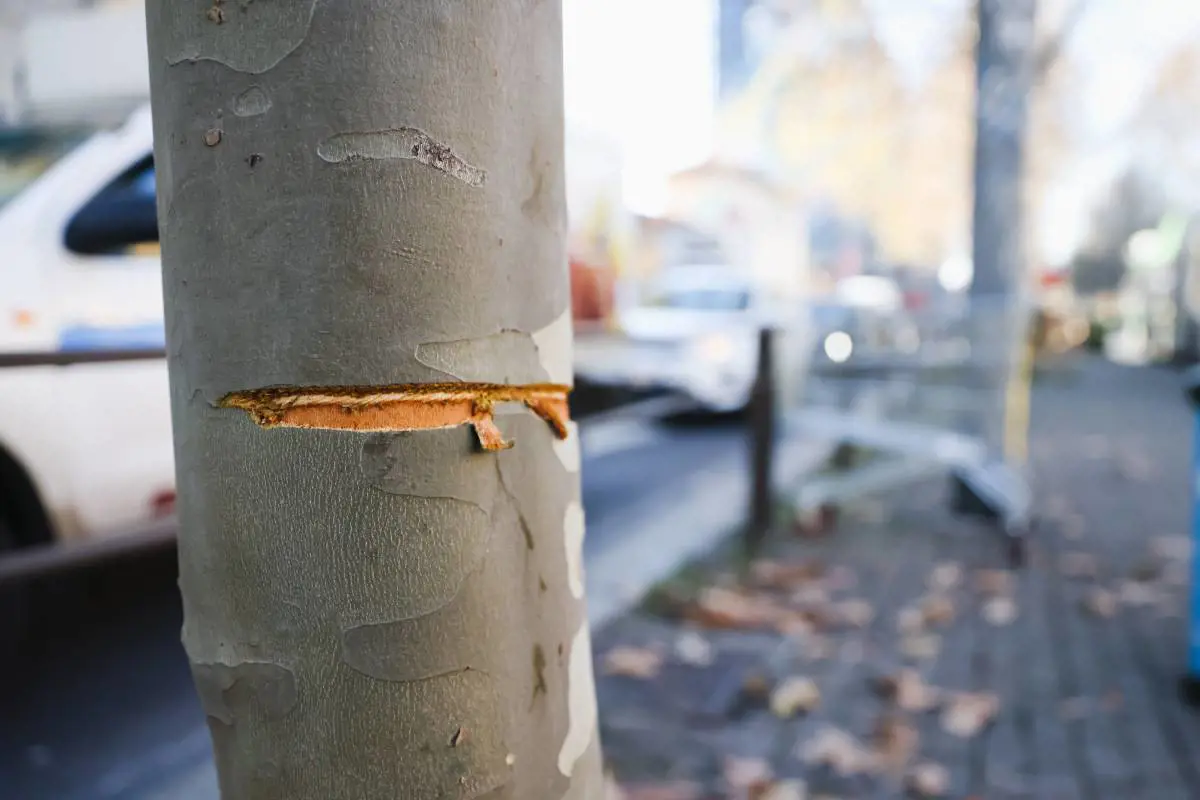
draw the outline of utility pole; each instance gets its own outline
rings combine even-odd
[[[183,640],[211,731],[222,797],[232,800],[484,798],[491,800],[595,800],[602,792],[590,645],[584,603],[578,437],[565,408],[571,373],[571,317],[566,264],[560,3],[546,2],[149,0],[147,14],[180,521],[180,581],[185,611]]]

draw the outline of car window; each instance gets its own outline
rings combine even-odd
[[[109,255],[156,250],[159,238],[155,199],[155,172],[152,156],[147,156],[120,175],[84,204],[71,219],[65,231],[65,244],[71,251],[85,255]]]
[[[663,307],[710,311],[738,311],[747,309],[750,304],[750,294],[745,291],[722,289],[693,289],[689,290],[669,290],[661,293],[654,304]]]

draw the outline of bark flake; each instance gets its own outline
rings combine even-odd
[[[469,163],[447,146],[418,128],[404,126],[380,131],[338,133],[319,143],[317,150],[318,156],[324,161],[335,164],[355,160],[387,160],[398,159],[413,160],[451,176],[472,187],[482,187],[486,181],[488,172]]]

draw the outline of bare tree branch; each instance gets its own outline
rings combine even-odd
[[[1075,0],[1068,9],[1057,31],[1052,34],[1041,46],[1036,49],[1033,62],[1034,82],[1040,81],[1060,58],[1067,42],[1079,24],[1089,6],[1089,0]]]

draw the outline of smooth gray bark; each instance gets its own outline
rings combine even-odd
[[[517,406],[496,416],[513,449],[483,452],[471,427],[392,432],[260,427],[242,410],[218,406],[226,394],[270,387],[372,387],[460,381],[513,384],[570,381],[570,316],[565,237],[560,4],[535,0],[480,2],[433,0],[149,0],[147,7],[168,342],[179,493],[181,586],[185,609],[183,639],[209,723],[224,798],[318,800],[333,798],[597,798],[603,790],[582,579],[578,438],[557,439],[547,423]]]

